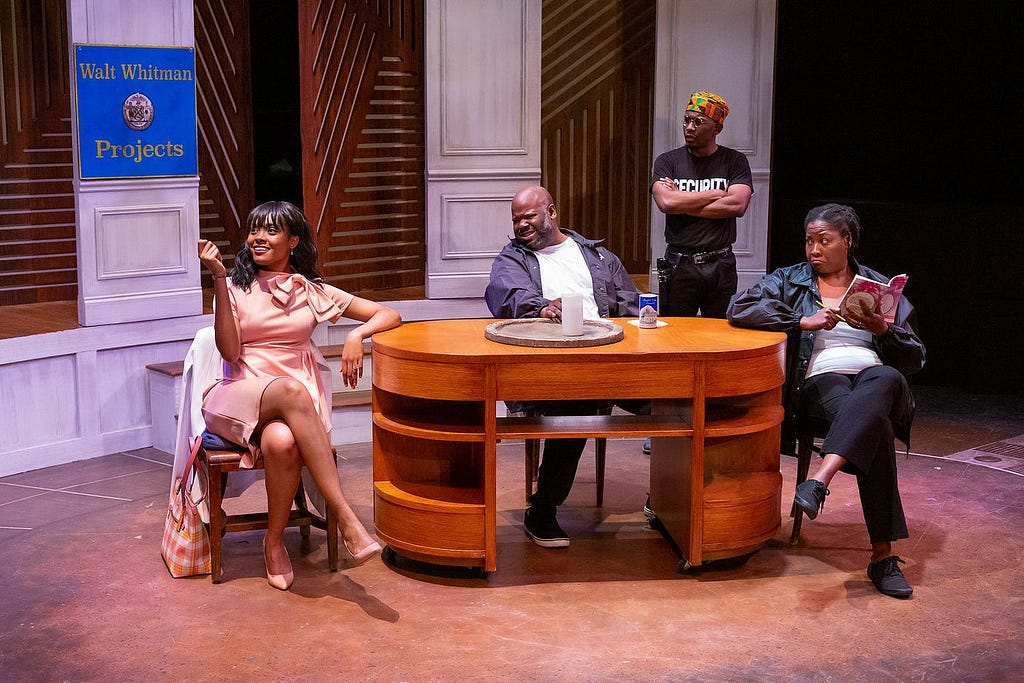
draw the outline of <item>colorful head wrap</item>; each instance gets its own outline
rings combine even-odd
[[[693,111],[698,112],[720,124],[723,123],[729,111],[728,103],[719,96],[711,92],[703,91],[698,91],[691,94],[689,102],[684,111]]]

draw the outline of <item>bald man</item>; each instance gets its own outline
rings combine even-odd
[[[619,259],[597,242],[558,226],[558,211],[548,190],[540,186],[530,186],[519,191],[512,200],[511,209],[514,236],[494,260],[485,294],[485,300],[493,316],[500,318],[560,318],[562,297],[569,293],[582,295],[584,319],[634,316],[638,314],[638,291]],[[564,548],[569,546],[569,538],[556,520],[556,508],[563,504],[571,488],[587,439],[546,439],[536,489],[524,518],[525,532],[537,545],[547,548]],[[571,400],[534,402],[527,404],[507,404],[511,412],[530,410],[545,415],[577,415],[594,414],[603,406],[600,402]],[[648,403],[632,401],[618,404],[631,412],[650,412]]]

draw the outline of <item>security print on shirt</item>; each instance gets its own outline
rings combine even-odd
[[[514,235],[493,262],[484,298],[492,315],[499,318],[560,318],[563,295],[578,294],[583,299],[583,319],[634,316],[638,314],[638,290],[620,260],[607,249],[573,231],[559,228],[557,211],[549,191],[539,185],[520,189],[512,200],[511,210]],[[568,548],[569,537],[556,521],[556,509],[567,499],[586,442],[585,438],[545,439],[536,490],[524,518],[525,532],[538,546],[549,548]],[[566,400],[522,403],[506,402],[510,412],[534,412],[544,415],[593,415],[611,402]],[[650,413],[648,401],[615,401],[617,405],[633,413]]]
[[[665,234],[667,247],[664,259],[658,259],[659,292],[661,299],[661,316],[696,316],[724,318],[730,299],[737,287],[736,261],[730,245],[736,240],[736,219],[744,215],[752,194],[752,179],[749,164],[743,153],[717,144],[716,139],[730,110],[725,100],[712,92],[698,91],[692,94],[683,114],[682,121],[685,145],[659,155],[654,162],[650,190],[657,206],[666,215]]]

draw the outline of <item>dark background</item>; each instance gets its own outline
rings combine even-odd
[[[770,269],[803,261],[803,218],[809,208],[831,201],[852,205],[861,216],[862,232],[859,260],[889,276],[906,272],[910,277],[905,293],[918,310],[920,334],[928,348],[927,368],[911,381],[981,392],[1022,393],[1024,338],[1024,301],[1022,276],[1024,205],[1018,179],[1022,172],[1021,96],[1024,85],[1019,43],[1024,24],[1018,4],[1009,2],[823,2],[778,0],[770,222]]]
[[[256,204],[273,200],[285,200],[303,208],[302,177],[299,65],[299,36],[297,3],[278,0],[251,0],[250,5],[250,31],[253,114],[254,182]]]

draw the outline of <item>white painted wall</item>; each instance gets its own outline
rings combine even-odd
[[[166,320],[81,328],[29,337],[0,340],[0,476],[147,446],[153,443],[146,364],[183,359],[195,331],[207,323],[208,315]]]
[[[34,336],[0,340],[0,476],[151,446],[160,441],[160,421],[166,431],[168,414],[154,415],[150,400],[151,373],[144,368],[149,364],[182,360],[197,330],[213,324],[212,315],[195,316],[88,327]],[[404,301],[390,303],[407,322],[443,318],[473,318],[490,316],[481,298],[468,300]],[[370,408],[354,407],[335,411],[332,439],[336,444],[369,441]],[[334,325],[322,325],[313,338],[321,345],[342,343],[354,323],[343,319]],[[165,394],[175,389],[165,384],[153,388]],[[369,385],[369,367],[364,373],[364,384]]]

